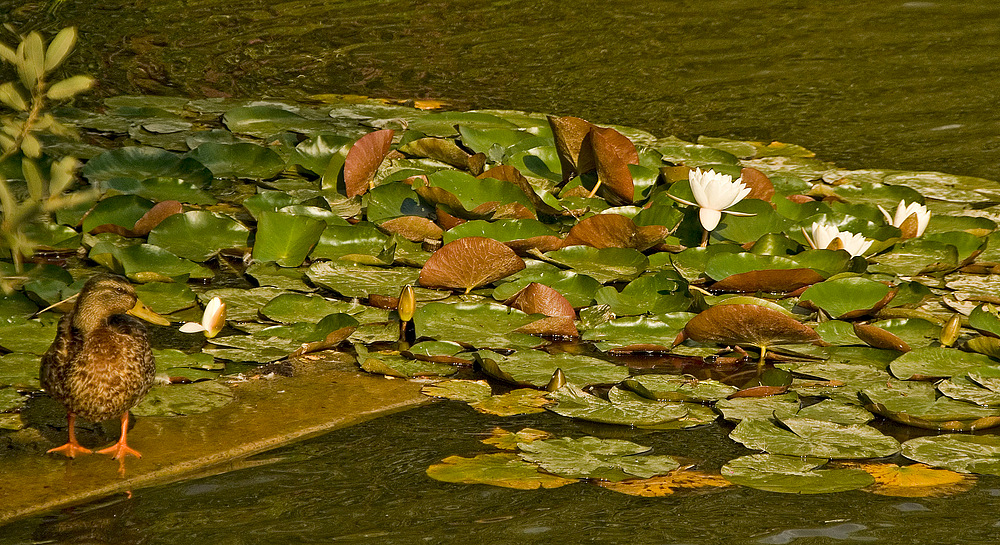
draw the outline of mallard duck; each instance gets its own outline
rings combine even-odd
[[[97,451],[119,460],[130,454],[140,458],[139,453],[126,444],[129,410],[140,402],[153,384],[155,372],[154,360],[145,327],[135,316],[160,325],[169,325],[169,321],[148,309],[140,302],[134,289],[126,279],[112,274],[99,274],[88,280],[80,292],[72,310],[60,320],[54,342],[42,357],[40,377],[43,388],[66,408],[69,438],[67,444],[48,450],[71,457],[92,452],[76,441],[74,424],[77,416],[96,422],[120,416],[122,427],[120,439],[113,446]]]

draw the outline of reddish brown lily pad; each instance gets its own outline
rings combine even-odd
[[[575,310],[570,302],[556,290],[543,284],[533,282],[506,300],[504,304],[522,311],[528,314],[543,314],[547,316],[559,316],[566,317],[572,320],[576,318]]]
[[[578,337],[579,333],[572,318],[561,316],[549,316],[549,317],[532,322],[516,329],[515,332],[531,335],[555,336],[566,337]]]
[[[890,349],[902,352],[909,352],[911,347],[902,339],[891,332],[873,325],[856,323],[853,326],[855,335],[863,341],[873,347],[883,349]]]
[[[751,192],[745,198],[762,200],[766,202],[770,202],[775,192],[773,185],[770,180],[763,172],[751,167],[744,167],[741,172],[741,180],[747,187],[751,188]]]
[[[141,218],[137,220],[132,229],[128,229],[118,225],[112,224],[105,224],[94,227],[90,232],[94,234],[109,232],[117,234],[121,236],[133,238],[142,237],[148,235],[150,231],[158,225],[169,216],[183,212],[183,206],[179,201],[173,200],[169,200],[156,203],[153,207],[146,212]]]
[[[788,293],[823,281],[824,277],[812,269],[806,268],[788,269],[760,270],[734,274],[720,280],[709,288],[714,291],[737,292],[761,292]]]
[[[418,242],[426,240],[440,240],[443,235],[443,230],[434,222],[426,218],[418,216],[402,216],[385,221],[378,226],[387,232],[397,234],[411,241]]]
[[[552,130],[558,155],[562,168],[563,182],[567,181],[579,174],[593,169],[595,165],[591,161],[590,165],[578,165],[584,138],[589,132],[592,125],[587,121],[579,118],[570,116],[560,117],[548,116],[548,120]]]
[[[482,286],[515,273],[525,268],[525,263],[516,253],[507,246],[493,239],[482,237],[465,237],[442,246],[429,258],[421,270],[418,281],[421,286],[435,288],[464,289],[466,293],[477,287]]]
[[[388,153],[392,142],[393,134],[393,129],[384,129],[367,134],[358,139],[347,154],[344,164],[344,178],[347,197],[353,197],[365,193],[377,170]]]
[[[607,128],[592,127],[584,141],[580,162],[584,162],[585,151],[588,146],[592,151],[595,165],[598,173],[598,182],[603,189],[602,194],[610,201],[617,201],[622,204],[631,203],[634,198],[634,182],[628,164],[638,164],[638,158],[633,144],[625,137],[613,129]]]
[[[762,306],[750,304],[716,305],[700,313],[689,321],[683,330],[686,337],[699,342],[714,342],[722,344],[746,345],[766,347],[784,344],[811,343],[823,342],[817,332],[784,313]]]

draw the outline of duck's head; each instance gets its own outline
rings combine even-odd
[[[117,314],[129,314],[159,325],[170,325],[168,320],[150,310],[139,300],[134,288],[125,278],[110,274],[98,274],[88,280],[80,292],[74,308],[74,325],[83,332],[90,331],[105,324],[110,317]]]

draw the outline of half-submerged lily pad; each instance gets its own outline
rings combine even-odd
[[[862,389],[859,394],[868,410],[899,422],[921,428],[960,431],[983,429],[1000,425],[1000,408],[988,408],[955,400],[944,396],[938,397],[937,391],[931,383],[911,381],[889,381],[872,384]]]
[[[781,420],[784,427],[779,427],[769,420],[742,420],[729,436],[748,447],[763,450],[772,454],[795,456],[807,456],[812,455],[830,458],[869,458],[889,456],[899,451],[899,443],[894,439],[867,425],[842,425],[808,418],[794,417]]]
[[[732,460],[723,467],[721,472],[724,477],[735,484],[772,492],[807,494],[831,493],[859,489],[872,485],[876,481],[871,475],[861,469],[817,469],[828,462],[825,458],[789,456],[769,454],[755,454]]]
[[[993,435],[961,435],[949,434],[916,438],[905,442],[902,447],[902,454],[907,458],[933,466],[945,468],[962,473],[974,473],[1000,475],[1000,437]]]
[[[536,441],[519,445],[521,458],[539,465],[548,472],[567,478],[586,478],[617,481],[636,477],[645,478],[668,473],[679,467],[679,463],[670,456],[656,455],[639,455],[648,452],[649,448],[632,442],[618,439],[601,439],[589,436],[585,436],[578,439],[566,437]]]
[[[483,454],[470,458],[451,456],[443,459],[441,463],[430,466],[427,470],[427,475],[436,480],[453,483],[474,484],[483,484],[523,490],[533,490],[541,488],[555,488],[578,482],[578,479],[568,479],[539,471],[538,467],[521,459],[516,453],[496,453],[494,454]]]

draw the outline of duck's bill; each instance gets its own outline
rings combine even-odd
[[[137,301],[134,307],[127,312],[129,314],[154,324],[166,326],[170,325],[170,321],[164,317],[154,312],[144,305],[141,301]]]

